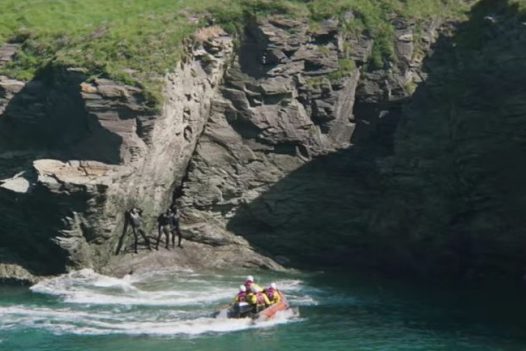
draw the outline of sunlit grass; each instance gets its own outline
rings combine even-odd
[[[313,22],[340,15],[351,10],[357,19],[349,26],[349,30],[366,31],[376,39],[373,55],[373,64],[379,67],[392,53],[392,41],[393,27],[390,21],[396,14],[422,21],[432,16],[453,16],[465,10],[464,0],[303,0],[124,0],[0,0],[0,42],[19,42],[23,46],[14,61],[0,69],[0,73],[24,80],[31,80],[38,70],[50,64],[84,67],[91,76],[106,76],[132,84],[140,84],[146,87],[153,86],[157,78],[174,67],[183,54],[183,39],[188,37],[200,26],[206,25],[212,19],[230,31],[239,31],[247,17],[276,13],[302,17],[310,17]],[[522,4],[526,0],[514,0]]]

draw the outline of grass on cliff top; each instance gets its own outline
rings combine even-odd
[[[397,14],[417,20],[424,20],[437,15],[443,17],[453,16],[465,10],[467,0],[239,0],[22,0],[0,0],[0,44],[7,42],[22,42],[22,48],[14,61],[0,68],[0,74],[30,81],[41,68],[51,64],[86,68],[90,75],[108,77],[131,84],[142,84],[147,90],[158,93],[159,85],[158,78],[174,67],[184,54],[182,41],[207,22],[202,18],[213,18],[228,30],[233,31],[239,30],[247,17],[277,13],[300,17],[310,17],[314,22],[352,11],[356,18],[349,30],[368,31],[376,40],[373,59],[379,63],[392,53],[392,38],[393,28],[389,21]]]
[[[239,0],[79,0],[0,0],[0,45],[7,42],[22,43],[22,49],[17,55],[14,61],[0,68],[0,73],[23,80],[31,80],[39,70],[50,64],[86,68],[91,75],[108,77],[131,84],[140,82],[148,90],[158,90],[158,77],[173,68],[183,55],[183,39],[189,37],[200,26],[204,25],[203,17],[216,17],[227,29],[234,30],[239,27],[246,13],[297,12],[293,2],[287,1]]]
[[[181,59],[183,38],[190,36],[196,27],[181,10],[192,7],[198,10],[205,8],[202,1],[128,0],[2,0],[0,4],[0,42],[19,42],[23,44],[23,48],[16,57],[15,61],[2,68],[0,72],[19,79],[28,80],[32,79],[36,72],[51,63],[58,65],[84,67],[93,75],[106,76],[129,83],[136,81],[147,82],[154,81],[158,75],[172,68]]]

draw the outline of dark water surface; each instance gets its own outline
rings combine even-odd
[[[378,277],[343,274],[300,274],[292,275],[254,274],[261,283],[277,282],[300,312],[300,317],[285,314],[270,323],[254,324],[246,320],[211,319],[210,313],[230,300],[243,278],[240,274],[207,275],[188,272],[152,274],[148,276],[130,276],[120,279],[102,276],[88,270],[78,272],[43,282],[29,289],[17,287],[0,287],[0,350],[49,351],[99,351],[230,350],[473,350],[526,350],[526,317],[525,290],[496,283],[481,285],[450,285],[402,283]]]

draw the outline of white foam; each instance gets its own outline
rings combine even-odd
[[[61,276],[43,280],[31,287],[32,291],[46,294],[59,295],[72,290],[88,287],[111,288],[125,292],[138,290],[131,284],[129,276],[122,279],[115,278],[102,275],[96,273],[90,269],[84,269],[79,271],[75,271]]]
[[[215,303],[232,297],[233,292],[220,287],[202,287],[192,288],[188,286],[188,279],[180,279],[176,284],[172,284],[172,290],[155,290],[149,291],[140,289],[132,284],[145,282],[139,278],[132,278],[128,276],[122,279],[114,278],[98,274],[89,269],[74,272],[42,281],[31,287],[32,292],[62,297],[66,303],[112,305],[131,305],[170,306],[198,305]],[[195,283],[203,285],[207,281],[195,279],[189,279]]]
[[[0,330],[7,330],[20,327],[42,329],[61,335],[68,334],[92,335],[107,334],[124,334],[135,335],[140,334],[169,336],[182,334],[187,335],[196,335],[204,333],[220,333],[255,328],[265,328],[288,322],[300,320],[292,311],[279,312],[271,321],[255,322],[249,319],[226,319],[208,317],[220,304],[230,302],[242,278],[230,277],[230,281],[220,276],[206,276],[191,272],[157,272],[150,274],[136,274],[126,276],[122,279],[104,276],[88,269],[84,269],[57,277],[44,280],[33,286],[31,290],[36,293],[54,296],[59,300],[53,306],[23,305],[0,306]],[[276,280],[278,287],[284,292],[292,306],[316,304],[316,300],[309,294],[313,292],[315,296],[317,290],[307,286],[300,280],[284,280]]]
[[[109,312],[103,313],[96,313],[81,312],[70,309],[28,308],[24,306],[14,306],[10,307],[0,307],[0,316],[4,322],[0,328],[4,330],[22,326],[30,328],[46,329],[56,334],[100,335],[104,334],[153,335],[162,335],[167,336],[183,334],[188,335],[195,335],[213,332],[229,332],[252,328],[267,327],[289,322],[294,315],[286,313],[276,314],[275,318],[269,321],[255,323],[250,319],[221,319],[200,317],[192,319],[163,318],[153,315],[140,318],[128,317]]]

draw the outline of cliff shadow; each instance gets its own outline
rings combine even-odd
[[[315,159],[288,175],[251,203],[240,207],[227,226],[229,230],[244,237],[260,251],[297,267],[336,266],[345,269],[353,264],[396,272],[443,273],[471,276],[474,272],[519,273],[526,265],[524,250],[526,245],[520,220],[524,215],[526,192],[521,181],[526,174],[522,161],[525,157],[526,106],[519,101],[526,101],[524,55],[526,32],[518,6],[509,1],[496,2],[488,0],[480,2],[473,7],[466,22],[457,26],[453,36],[442,35],[433,46],[433,54],[423,62],[428,78],[419,85],[410,100],[384,106],[357,102],[355,109],[356,128],[352,147]]]
[[[80,84],[86,80],[86,76],[81,72],[63,67],[53,67],[49,66],[38,72],[33,80],[25,84],[20,90],[7,86],[0,87],[0,100],[13,94],[0,116],[0,179],[8,179],[23,174],[23,179],[29,183],[27,189],[11,190],[0,188],[0,250],[12,252],[12,256],[4,255],[0,256],[0,263],[18,263],[36,274],[62,273],[69,259],[68,254],[61,246],[60,240],[66,239],[71,222],[76,213],[85,211],[89,200],[81,186],[70,194],[66,191],[56,193],[38,185],[37,175],[33,168],[33,162],[39,159],[50,158],[66,162],[70,160],[93,160],[113,164],[120,163],[122,138],[104,128],[97,117],[89,111],[82,96]]]
[[[5,153],[28,156],[21,159],[30,159],[31,153],[35,154],[34,159],[47,157],[66,161],[72,159],[91,160],[114,164],[118,164],[120,160],[120,148],[123,140],[120,136],[109,131],[102,126],[96,116],[89,112],[81,93],[80,84],[86,80],[86,76],[81,72],[63,67],[48,66],[44,68],[35,75],[34,79],[29,82],[19,91],[10,91],[0,88],[0,97],[5,96],[9,93],[14,93],[0,116],[0,152]],[[91,142],[89,146],[82,145],[85,139]],[[2,160],[10,158],[6,156]]]
[[[278,62],[276,58],[268,50],[268,41],[258,26],[253,23],[245,26],[243,39],[239,51],[239,64],[241,72],[255,79],[258,79],[266,76],[266,73],[276,66]]]
[[[69,260],[67,251],[60,247],[57,235],[68,226],[67,219],[73,220],[76,212],[81,212],[85,210],[85,205],[88,198],[81,193],[77,193],[74,198],[68,198],[64,195],[54,193],[42,187],[38,187],[29,194],[16,193],[0,188],[0,223],[1,229],[0,234],[2,241],[0,247],[3,251],[8,251],[12,256],[0,256],[0,263],[17,263],[36,275],[44,275],[61,273],[65,272],[65,263]],[[67,206],[63,205],[67,200]]]

